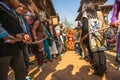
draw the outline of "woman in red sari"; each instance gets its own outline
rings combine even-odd
[[[67,45],[68,49],[73,50],[74,50],[74,32],[71,28],[71,31],[70,29],[67,35],[67,40],[68,38]]]

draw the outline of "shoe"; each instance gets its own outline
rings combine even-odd
[[[61,54],[57,56],[57,58],[61,58],[62,57]]]
[[[42,62],[47,63],[47,59],[46,59]]]
[[[30,76],[26,76],[26,80],[33,80]]]
[[[50,58],[47,59],[51,62],[53,62],[53,59],[52,58],[48,59]]]
[[[63,52],[61,55],[61,57],[65,55]]]
[[[102,76],[106,73],[99,70],[99,71],[94,70],[96,71],[92,74],[99,76],[100,77],[104,77]]]

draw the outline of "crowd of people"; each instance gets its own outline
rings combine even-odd
[[[31,12],[27,9],[25,5],[21,3],[17,0],[0,0],[0,54],[0,66],[1,64],[0,73],[0,80],[7,80],[8,76],[9,69],[9,65],[12,68],[15,73],[15,79],[18,80],[26,80],[26,76],[28,75],[29,63],[29,59],[30,55],[34,54],[36,59],[37,59],[38,64],[38,68],[41,70],[43,67],[44,63],[47,60],[51,62],[55,59],[60,58],[62,53],[65,51],[65,44],[64,46],[65,40],[65,36],[63,25],[64,24],[60,23],[57,25],[53,25],[53,23],[51,19],[47,19],[42,16],[44,16],[46,15],[41,13],[34,15],[36,16],[31,16]]]
[[[119,40],[120,42],[119,35],[119,27],[120,23],[119,18],[120,4],[120,0],[115,0],[115,2],[113,6],[113,12],[110,24],[106,24],[104,18],[101,8],[97,5],[96,5],[90,0],[83,0],[81,4],[82,22],[82,27],[81,42],[81,48],[78,49],[83,51],[81,52],[79,52],[82,56],[83,54],[85,59],[87,57],[89,59],[89,63],[90,63],[92,67],[90,75],[91,73],[96,74],[100,76],[103,76],[106,72],[107,69],[106,62],[105,50],[109,50],[110,48],[110,44],[114,44],[116,41],[116,53],[117,53],[115,61],[118,63],[117,67],[119,71],[120,69],[120,59],[119,61],[120,56],[119,54],[120,48],[119,44],[120,46]],[[88,56],[86,56],[86,48],[87,50]],[[117,33],[114,32],[115,29]],[[107,31],[108,33],[106,36]],[[109,35],[109,39],[108,37]],[[78,52],[77,50],[76,52]],[[111,29],[113,30],[110,30]]]
[[[9,69],[9,65],[12,68],[15,73],[15,79],[18,80],[26,80],[26,76],[28,75],[29,63],[29,57],[34,54],[36,59],[37,59],[38,64],[38,68],[41,70],[44,66],[44,62],[47,60],[51,62],[59,58],[63,55],[66,50],[75,50],[76,54],[78,54],[84,59],[88,59],[88,60],[92,67],[92,69],[94,73],[102,76],[106,71],[107,70],[106,61],[106,57],[104,51],[108,49],[108,46],[105,38],[104,33],[108,31],[106,27],[107,25],[105,24],[103,14],[99,6],[95,5],[89,0],[83,0],[81,4],[82,6],[82,22],[78,22],[77,27],[74,28],[67,31],[64,27],[62,23],[60,23],[57,25],[53,25],[53,23],[51,19],[46,19],[42,13],[36,14],[35,16],[31,16],[31,12],[27,9],[25,5],[21,3],[17,0],[0,0],[0,67],[0,80],[7,80],[8,76]],[[120,54],[120,46],[119,40],[120,42],[120,36],[119,29],[118,27],[120,23],[119,21],[118,14],[120,10],[119,5],[120,7],[120,0],[115,0],[114,6],[113,9],[112,21],[110,26],[114,28],[118,28],[117,36],[116,37],[117,41],[116,46],[117,44],[117,52],[116,59],[115,59],[118,64],[120,70],[120,60],[119,62]],[[101,31],[95,31],[99,29]]]
[[[107,69],[106,62],[105,50],[110,50],[114,47],[116,46],[116,56],[115,61],[116,61],[118,65],[117,64],[117,69],[120,70],[120,59],[119,61],[120,56],[119,51],[120,51],[119,42],[119,24],[120,26],[119,17],[119,0],[115,0],[115,2],[113,6],[113,12],[110,24],[106,24],[104,18],[101,8],[97,5],[96,5],[90,0],[83,0],[81,4],[82,18],[81,17],[82,21],[80,25],[79,21],[78,24],[76,28],[74,29],[75,31],[70,30],[68,34],[68,43],[69,49],[75,49],[76,53],[80,55],[80,56],[86,60],[88,60],[92,67],[92,69],[90,69],[90,74],[95,74],[101,76],[103,76],[106,72]],[[72,35],[74,36],[71,36]],[[72,46],[73,45],[75,46]]]

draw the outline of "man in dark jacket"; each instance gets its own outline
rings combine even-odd
[[[2,26],[1,22],[0,25],[0,40],[5,40],[3,41],[7,43],[11,43],[11,44],[16,42],[16,41],[15,37],[14,37],[10,35],[9,34]]]
[[[19,4],[18,0],[0,0],[0,21],[2,25],[2,26],[9,34],[10,35],[11,35],[15,37],[17,41],[16,42],[12,44],[8,43],[5,43],[4,39],[0,39],[0,67],[1,65],[0,72],[0,80],[7,80],[7,79],[9,68],[10,65],[11,67],[15,73],[15,80],[26,80],[25,77],[26,76],[25,73],[26,75],[25,70],[25,66],[23,58],[23,55],[21,50],[23,37],[22,38],[23,33],[22,35],[23,31],[21,27],[20,28],[20,23],[15,11],[12,9],[16,9],[19,5]]]
[[[1,39],[8,36],[8,31],[7,33],[3,27],[2,29],[2,24],[0,22],[0,39]]]

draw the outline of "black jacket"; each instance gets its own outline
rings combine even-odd
[[[2,25],[2,26],[10,35],[15,36],[17,35],[15,34],[23,33],[22,27],[21,29],[19,22],[19,19],[12,14],[3,7],[0,5],[1,6],[0,9],[0,21]],[[18,54],[21,49],[20,46],[21,48],[22,44],[21,42],[18,42],[14,44],[3,43],[5,42],[2,40],[0,40],[0,57],[4,56],[15,55],[17,52]]]

